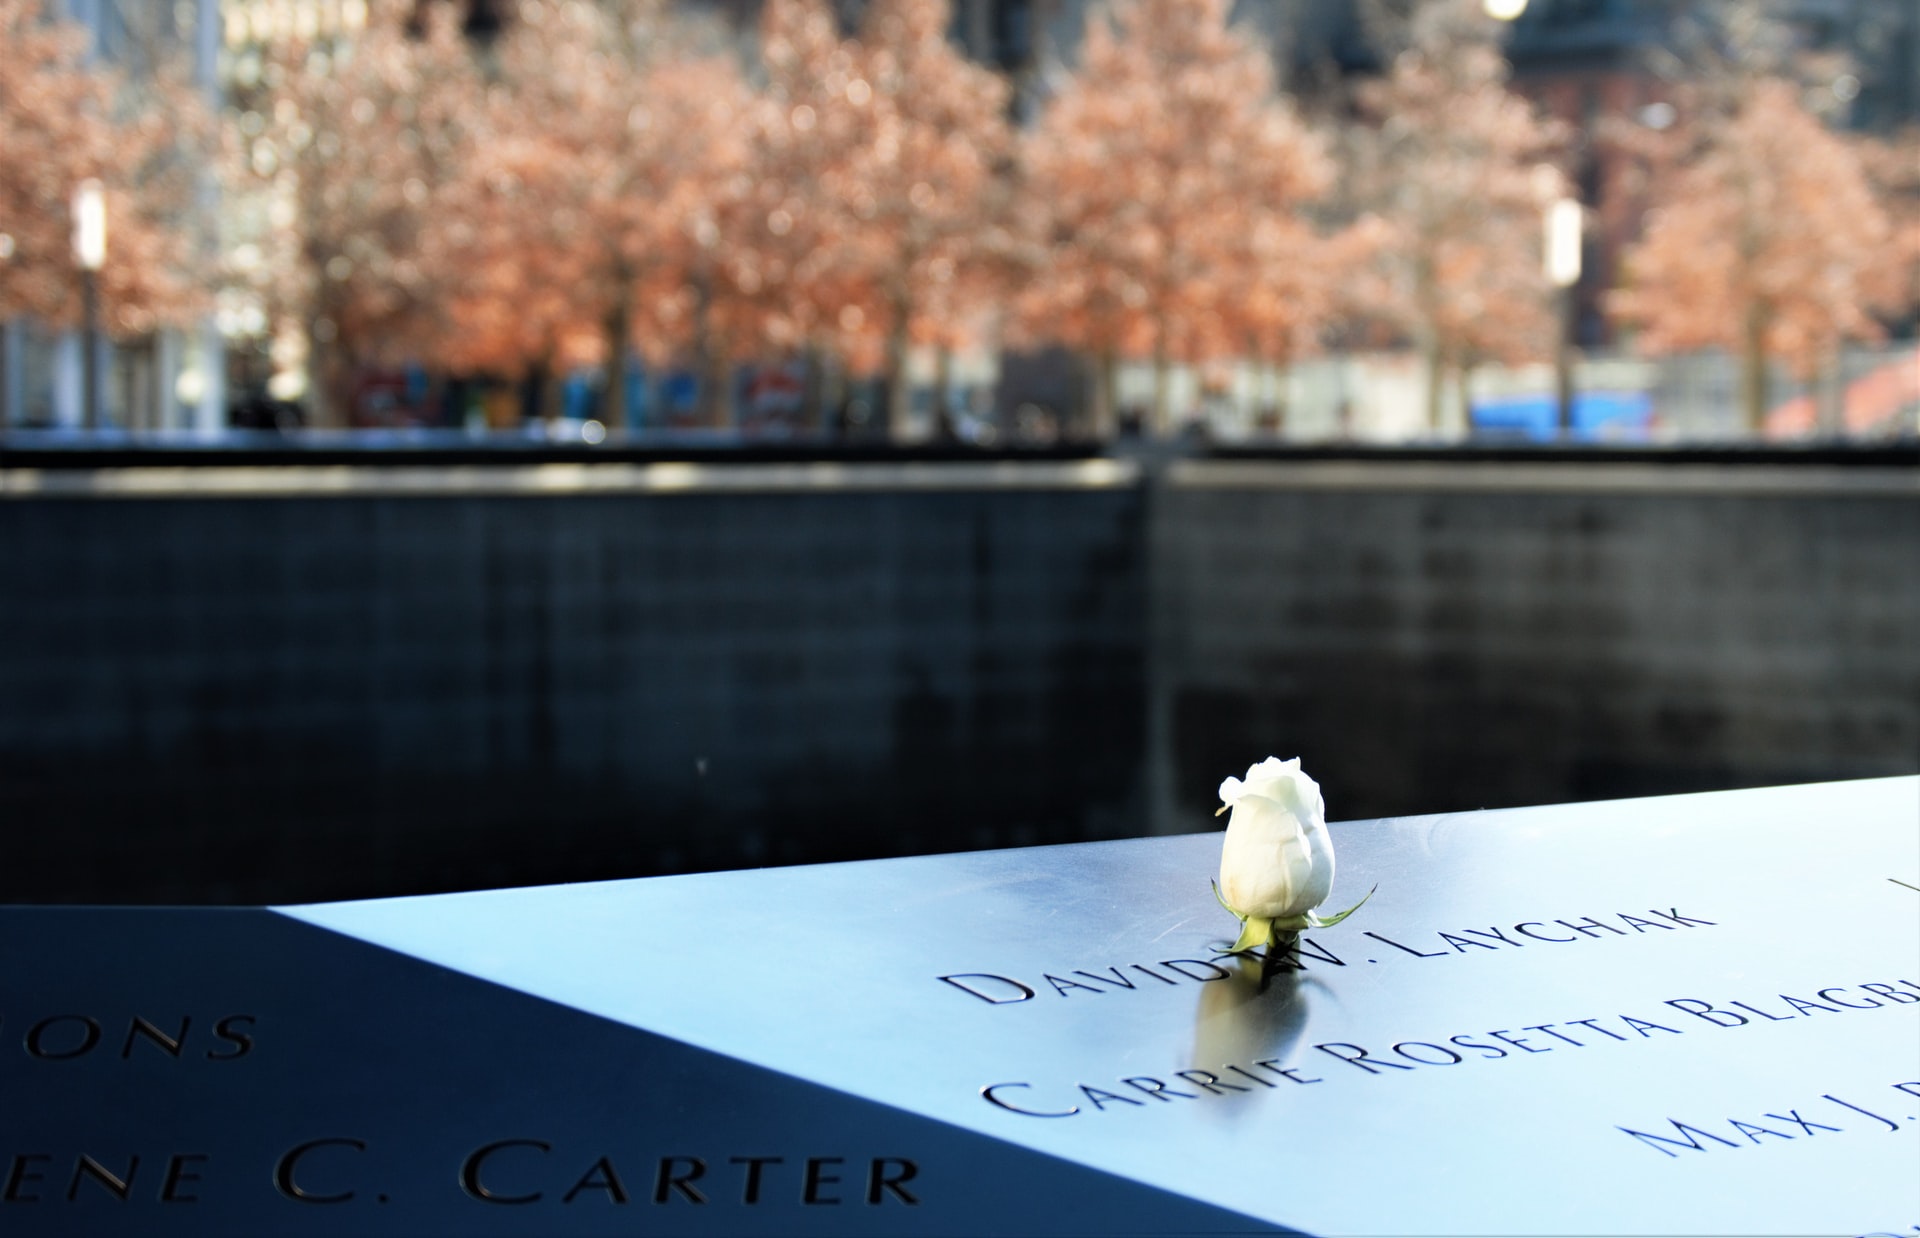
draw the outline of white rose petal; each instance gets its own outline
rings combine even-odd
[[[1230,777],[1221,784],[1220,796],[1231,813],[1223,845],[1219,883],[1223,902],[1240,917],[1259,920],[1299,917],[1323,903],[1330,893],[1334,876],[1334,854],[1324,819],[1324,803],[1317,783],[1301,771],[1299,759],[1283,761],[1271,757],[1250,767],[1244,780]]]

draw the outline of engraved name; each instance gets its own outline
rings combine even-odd
[[[1667,1117],[1664,1126],[1648,1123],[1653,1129],[1645,1131],[1617,1125],[1615,1129],[1670,1159],[1681,1156],[1681,1148],[1701,1152],[1724,1148],[1737,1149],[1773,1141],[1784,1142],[1861,1129],[1896,1131],[1902,1129],[1899,1119],[1831,1094],[1823,1094],[1818,1100],[1793,1109],[1782,1106],[1786,1113],[1770,1112],[1695,1124]],[[1920,1098],[1920,1080],[1891,1084],[1910,1103]],[[1814,1117],[1802,1116],[1802,1106]]]
[[[1296,1084],[1323,1083],[1333,1076],[1353,1078],[1330,1062],[1339,1062],[1369,1076],[1396,1076],[1482,1060],[1520,1060],[1533,1055],[1683,1035],[1704,1023],[1723,1029],[1920,1004],[1920,983],[1904,980],[1827,987],[1813,991],[1813,997],[1788,994],[1753,1000],[1674,998],[1660,1003],[1671,1010],[1651,1019],[1625,1014],[1565,1020],[1425,1039],[1411,1039],[1371,1043],[1328,1042],[1311,1045],[1314,1061],[1329,1077],[1309,1073],[1312,1068],[1278,1059],[1169,1072],[1166,1078],[1134,1074],[1109,1085],[1080,1083],[1043,1089],[1027,1081],[998,1082],[979,1089],[981,1098],[999,1109],[1034,1118],[1067,1118],[1095,1112],[1140,1110],[1180,1101],[1258,1093],[1249,1082],[1273,1091],[1281,1080]]]
[[[1643,916],[1621,912],[1605,917],[1586,916],[1519,922],[1509,927],[1464,928],[1418,936],[1411,945],[1370,930],[1362,935],[1401,954],[1424,959],[1446,958],[1461,954],[1518,949],[1540,944],[1564,944],[1715,926],[1717,922],[1682,914],[1677,907],[1664,911],[1650,910]],[[1134,962],[1043,973],[1037,981],[998,973],[975,972],[940,975],[936,980],[991,1005],[1019,1004],[1048,992],[1060,997],[1155,989],[1153,982],[1168,986],[1225,979],[1230,973],[1211,960],[1167,959],[1151,964]],[[1290,970],[1304,970],[1314,963],[1345,968],[1347,961],[1313,937],[1302,936],[1294,942],[1282,964]],[[1420,948],[1429,944],[1441,947],[1430,952]],[[1224,950],[1215,959],[1230,957]]]
[[[786,1206],[808,1207],[918,1205],[919,1162],[904,1156],[770,1155],[625,1157],[609,1154],[561,1155],[547,1140],[516,1138],[491,1141],[465,1154],[450,1178],[465,1199],[492,1206],[603,1204]],[[60,1153],[28,1150],[0,1158],[0,1205],[113,1202],[180,1205],[201,1203],[207,1182],[222,1185],[206,1152]],[[307,1139],[276,1156],[268,1176],[278,1197],[303,1205],[388,1204],[392,1197],[369,1186],[383,1177],[369,1141],[351,1136]]]
[[[246,1056],[254,1047],[256,1016],[232,1014],[210,1019],[186,1015],[151,1018],[140,1015],[106,1017],[80,1013],[56,1013],[10,1024],[6,1016],[0,1014],[0,1036],[14,1039],[27,1057],[41,1061],[70,1061],[92,1057],[129,1059],[155,1056],[180,1060],[232,1061]]]

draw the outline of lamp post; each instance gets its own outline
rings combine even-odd
[[[84,326],[83,370],[82,381],[84,426],[89,431],[97,429],[100,423],[99,392],[100,331],[98,293],[98,274],[104,263],[106,251],[106,214],[103,187],[98,180],[89,178],[76,187],[72,204],[74,257],[81,274]]]
[[[1556,307],[1555,375],[1558,432],[1562,439],[1572,435],[1574,394],[1572,345],[1574,322],[1573,289],[1580,277],[1582,268],[1582,208],[1577,199],[1563,196],[1555,199],[1546,207],[1544,272],[1548,282],[1555,289]]]

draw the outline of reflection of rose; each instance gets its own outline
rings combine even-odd
[[[1218,791],[1230,815],[1221,857],[1220,879],[1221,899],[1232,912],[1244,919],[1288,919],[1301,916],[1326,901],[1334,878],[1334,854],[1324,818],[1324,805],[1318,784],[1301,771],[1299,759],[1283,761],[1270,757],[1250,767],[1244,780],[1228,777]]]
[[[1221,1073],[1231,1064],[1246,1066],[1264,1059],[1287,1059],[1304,1030],[1308,1012],[1308,992],[1297,971],[1280,972],[1270,985],[1260,961],[1244,956],[1219,958],[1219,965],[1234,968],[1232,974],[1219,981],[1199,986],[1191,1066]]]

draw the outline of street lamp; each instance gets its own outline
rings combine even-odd
[[[1562,196],[1553,200],[1546,209],[1545,228],[1544,273],[1548,282],[1555,290],[1557,315],[1555,355],[1557,418],[1560,436],[1565,439],[1572,434],[1574,394],[1572,344],[1574,321],[1573,287],[1579,282],[1582,270],[1582,206],[1576,198]]]
[[[100,348],[98,274],[104,264],[106,252],[106,213],[103,187],[99,180],[89,178],[76,187],[72,203],[74,259],[81,273],[84,323],[83,380],[83,412],[85,429],[93,430],[99,427],[99,396],[98,387]]]

